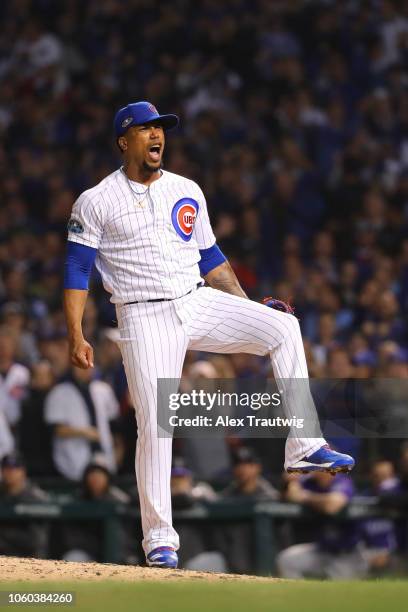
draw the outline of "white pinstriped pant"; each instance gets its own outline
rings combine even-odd
[[[260,355],[270,354],[275,378],[286,396],[285,412],[287,416],[300,415],[317,418],[311,398],[306,412],[300,404],[300,398],[286,386],[291,379],[304,379],[308,377],[307,367],[299,325],[295,317],[255,302],[207,287],[203,287],[173,301],[118,305],[116,309],[121,339],[119,345],[121,350],[131,397],[135,407],[138,430],[136,457],[136,472],[142,517],[143,545],[146,554],[158,546],[179,547],[179,538],[172,526],[170,483],[172,439],[157,436],[157,378],[180,378],[187,349],[221,353],[233,353],[242,352]],[[296,461],[320,448],[326,441],[322,438],[296,438],[291,434],[286,443],[286,464]]]

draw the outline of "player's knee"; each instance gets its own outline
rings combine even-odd
[[[283,323],[284,323],[281,329],[281,339],[280,343],[288,341],[291,338],[295,338],[296,340],[301,339],[301,332],[300,325],[298,319],[294,315],[288,314],[284,314],[285,319]]]
[[[287,323],[289,330],[290,335],[299,336],[301,336],[301,332],[300,325],[299,321],[294,315],[288,314]]]

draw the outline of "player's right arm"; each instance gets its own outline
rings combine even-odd
[[[84,192],[74,204],[71,217],[68,224],[68,239],[65,264],[64,279],[64,311],[66,320],[70,354],[72,364],[81,368],[86,369],[94,365],[93,349],[83,335],[82,328],[82,320],[88,293],[88,284],[91,271],[103,233],[103,214],[97,197],[89,197],[89,192]]]
[[[82,322],[83,314],[88,294],[88,290],[72,289],[64,288],[64,309],[67,328],[71,363],[76,366],[86,369],[94,366],[93,348],[85,339],[82,332]]]

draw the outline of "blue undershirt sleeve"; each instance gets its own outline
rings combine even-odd
[[[88,290],[88,283],[92,267],[98,250],[96,249],[79,243],[68,241],[66,255],[64,270],[64,289],[73,289]]]
[[[208,274],[212,270],[226,261],[226,258],[216,243],[209,248],[199,250],[201,257],[201,259],[198,264],[199,266],[201,275],[204,276]]]

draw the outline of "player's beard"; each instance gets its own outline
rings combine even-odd
[[[163,163],[161,159],[160,162],[159,166],[151,166],[148,162],[144,161],[143,162],[143,170],[148,173],[151,174],[158,172],[162,169]]]

